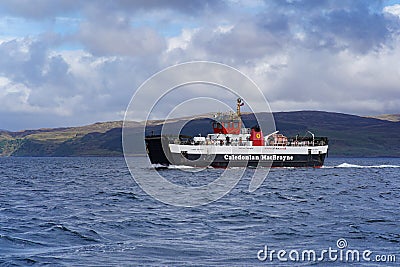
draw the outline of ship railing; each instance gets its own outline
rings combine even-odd
[[[241,128],[240,131],[241,134],[250,134],[251,133],[251,129],[249,128]]]
[[[316,141],[297,141],[279,142],[271,142],[268,144],[266,145],[275,146],[288,146],[295,147],[314,146],[322,146],[327,145],[327,142],[323,140],[320,140]]]
[[[324,137],[312,137],[314,138],[308,137],[304,137],[300,138],[294,137],[288,139],[287,144],[289,146],[321,146],[328,145],[328,138]]]
[[[248,140],[240,141],[235,140],[228,142],[225,140],[211,140],[207,139],[206,142],[195,142],[191,139],[186,139],[184,140],[176,138],[169,138],[169,143],[173,144],[188,145],[198,145],[221,146],[252,146],[252,141],[246,141]],[[265,146],[275,146],[279,147],[288,146],[293,147],[316,146],[323,146],[328,144],[328,139],[323,137],[313,140],[301,140],[303,141],[290,140],[286,142],[265,142]]]

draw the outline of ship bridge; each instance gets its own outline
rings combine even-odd
[[[214,119],[214,121],[212,125],[214,133],[217,134],[232,134],[237,135],[241,133],[242,124],[241,117],[240,107],[244,105],[243,99],[239,98],[237,100],[237,111],[236,113],[232,112],[226,113],[217,113]]]

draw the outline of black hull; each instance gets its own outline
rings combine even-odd
[[[167,151],[168,155],[165,154],[162,145],[162,141],[166,147],[168,147],[167,146],[169,142],[167,138],[166,137],[156,136],[152,136],[150,137],[146,137],[145,140],[146,146],[146,150],[152,164],[158,164],[166,166],[171,165],[172,165],[168,159],[168,158],[172,158],[172,154]]]
[[[163,150],[163,142],[165,148],[168,148],[169,140],[165,137],[156,136],[152,137],[146,137],[146,147],[151,163],[164,166],[175,165],[183,165],[197,167],[204,167],[211,166],[216,168],[237,167],[311,167],[318,168],[323,166],[326,154],[312,154],[307,155],[301,154],[293,154],[279,155],[285,158],[291,158],[291,160],[257,160],[262,158],[262,155],[252,154],[251,157],[256,160],[231,160],[225,155],[206,155],[206,156],[195,154],[180,154],[172,153],[167,149]]]

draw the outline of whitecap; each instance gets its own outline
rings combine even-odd
[[[386,164],[380,165],[359,165],[346,163],[342,163],[342,164],[335,166],[335,168],[400,168],[400,166],[398,165],[384,165]]]

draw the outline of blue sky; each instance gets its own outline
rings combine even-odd
[[[137,87],[153,74],[173,64],[195,60],[208,60],[227,64],[240,70],[254,80],[265,94],[273,111],[308,110],[321,110],[364,115],[399,113],[400,89],[400,1],[333,1],[314,0],[226,1],[176,0],[130,1],[4,0],[0,5],[0,129],[17,130],[31,128],[82,125],[98,121],[121,120],[131,97]]]

